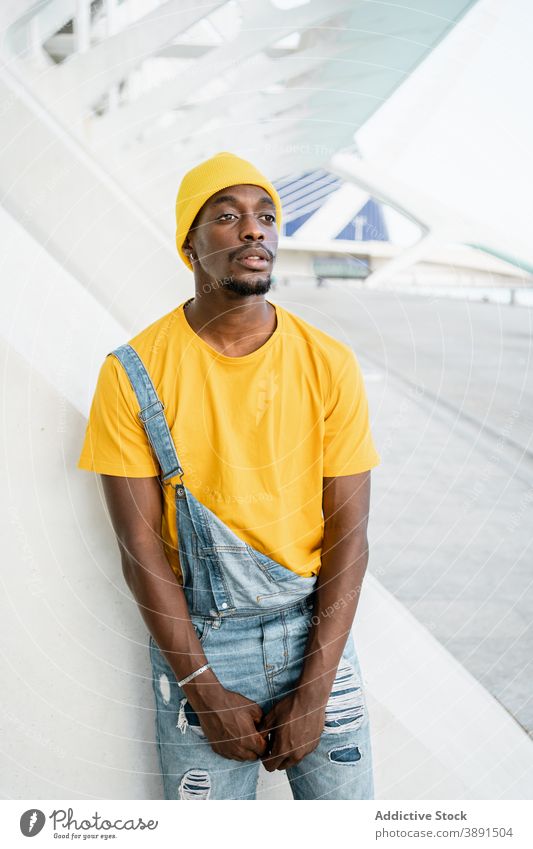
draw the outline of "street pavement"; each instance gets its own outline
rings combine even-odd
[[[533,309],[390,291],[365,291],[361,284],[338,280],[320,288],[304,280],[291,280],[288,286],[277,286],[267,297],[352,346],[362,366],[370,407],[372,428],[381,463],[372,473],[372,498],[369,530],[370,570],[514,717],[533,736],[533,332]]]

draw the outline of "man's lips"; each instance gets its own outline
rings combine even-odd
[[[271,260],[261,256],[246,256],[242,257],[237,257],[233,260],[250,269],[257,270],[262,270],[266,268],[269,264]]]
[[[272,260],[270,251],[261,245],[249,245],[240,249],[232,259],[247,268],[254,270],[264,270]]]

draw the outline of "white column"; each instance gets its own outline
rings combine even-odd
[[[105,5],[106,11],[107,26],[106,28],[108,37],[116,33],[118,28],[117,13],[117,0],[107,0]],[[114,83],[109,90],[108,95],[108,111],[111,112],[117,109],[118,105],[119,89],[119,83]]]
[[[423,259],[429,249],[434,246],[436,241],[435,234],[428,232],[423,235],[415,244],[406,248],[397,255],[367,277],[365,283],[365,288],[374,288],[390,281],[393,276],[401,271],[403,271]]]
[[[75,51],[81,53],[85,52],[89,49],[90,43],[90,0],[76,0],[76,7],[74,19]]]

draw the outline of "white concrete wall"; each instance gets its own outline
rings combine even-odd
[[[0,115],[7,130],[0,154],[0,189],[3,207],[89,292],[95,297],[116,320],[140,329],[171,309],[179,299],[193,293],[192,275],[179,259],[174,244],[162,236],[160,229],[137,203],[36,99],[21,81],[5,67],[0,69]],[[170,208],[167,215],[171,218],[175,213]]]

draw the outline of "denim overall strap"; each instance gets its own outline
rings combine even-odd
[[[181,478],[184,473],[179,461],[164,412],[164,404],[160,401],[147,370],[134,348],[128,344],[124,344],[108,354],[116,357],[121,363],[127,374],[138,401],[140,408],[138,415],[145,429],[152,447],[157,457],[161,470],[161,478],[164,483],[178,474]]]

